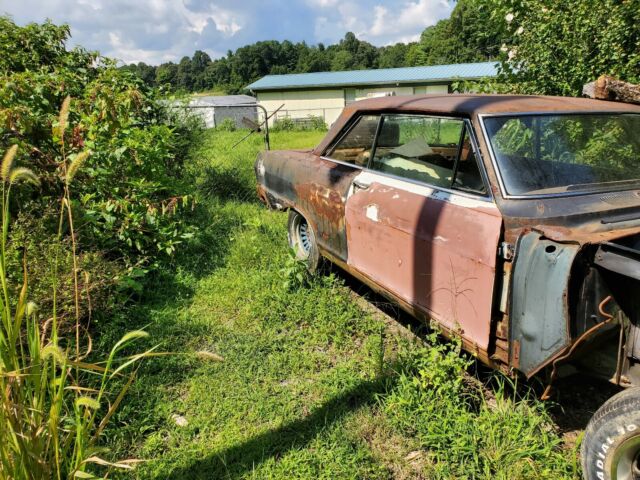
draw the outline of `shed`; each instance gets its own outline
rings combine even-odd
[[[189,107],[194,107],[193,111],[203,118],[207,128],[212,128],[220,125],[224,120],[228,118],[232,119],[237,128],[247,127],[243,124],[242,119],[246,118],[254,122],[258,122],[257,106],[257,102],[256,98],[248,95],[228,95],[226,96],[198,96],[193,98],[189,103]]]
[[[344,107],[354,101],[372,97],[437,93],[450,93],[452,82],[476,80],[497,76],[497,66],[495,62],[473,63],[364,70],[275,75],[267,75],[245,87],[257,96],[257,100],[270,114],[284,103],[285,107],[275,115],[274,119],[285,117],[296,119],[303,119],[312,116],[321,116],[329,126],[335,121]]]

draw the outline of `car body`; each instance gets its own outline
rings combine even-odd
[[[337,264],[420,319],[435,321],[446,334],[461,336],[465,349],[487,364],[511,374],[519,372],[528,377],[547,370],[553,379],[566,364],[626,387],[640,386],[640,209],[640,106],[578,98],[496,95],[431,95],[375,98],[349,104],[316,149],[301,151],[266,151],[257,156],[256,169],[259,196],[269,207],[294,211],[308,230],[318,254]]]

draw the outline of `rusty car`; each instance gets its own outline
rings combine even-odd
[[[640,106],[580,98],[534,96],[457,94],[375,98],[349,104],[318,146],[312,150],[266,151],[259,154],[255,164],[259,198],[269,207],[289,211],[288,239],[297,256],[313,271],[324,257],[421,320],[435,322],[446,335],[458,335],[465,349],[486,364],[508,374],[543,378],[549,385],[564,372],[577,370],[607,380],[622,388],[590,418],[582,445],[581,458],[585,479],[640,479]]]

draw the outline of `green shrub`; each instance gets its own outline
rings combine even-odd
[[[297,121],[289,117],[284,117],[276,119],[273,124],[270,130],[277,131],[310,131],[314,130],[327,131],[327,125],[322,116],[309,115],[304,119]]]
[[[294,121],[289,117],[282,117],[284,118],[279,118],[275,120],[271,129],[273,131],[291,131],[295,130],[296,126]]]
[[[216,126],[216,130],[230,132],[236,131],[237,128],[236,123],[233,118],[224,118],[220,124]]]
[[[327,129],[327,125],[323,117],[322,116],[310,115],[309,118],[310,122],[309,123],[309,129],[312,130],[317,130],[326,131]]]
[[[54,205],[64,188],[57,160],[63,153],[72,161],[82,151],[92,151],[76,179],[74,189],[77,195],[70,202],[76,218],[78,254],[83,265],[92,291],[98,297],[107,299],[114,288],[140,290],[140,274],[166,263],[179,245],[195,233],[188,216],[193,204],[183,171],[188,149],[192,141],[202,130],[199,120],[176,112],[159,101],[161,92],[148,89],[135,74],[115,68],[115,62],[79,48],[68,50],[65,46],[69,33],[68,26],[58,27],[50,23],[17,26],[8,18],[0,16],[0,47],[5,54],[0,62],[0,148],[18,145],[23,152],[29,152],[29,161],[41,181],[39,191],[24,189],[14,194],[11,209],[21,205],[20,221],[12,227],[23,244],[10,244],[8,254],[15,262],[23,245],[30,244],[33,250],[40,249],[27,237],[36,230],[42,246],[55,244],[58,226]],[[69,117],[73,126],[55,130],[58,110],[64,98],[73,97],[69,107]],[[48,291],[51,278],[39,277],[35,280],[34,293]],[[36,270],[47,271],[48,257],[36,254],[33,262],[44,262]],[[67,135],[64,147],[58,142],[63,132]],[[65,222],[63,236],[69,236],[69,226]],[[103,287],[107,290],[102,293],[95,290]],[[89,308],[87,297],[83,302]]]

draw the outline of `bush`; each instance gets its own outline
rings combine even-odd
[[[275,120],[271,129],[274,131],[309,131],[314,130],[327,131],[327,125],[322,116],[309,115],[305,118],[295,119],[288,117],[279,118]]]
[[[600,0],[558,0],[551,2],[544,0],[491,0],[487,5],[493,16],[493,24],[502,28],[505,42],[501,51],[501,81],[512,84],[512,89],[520,93],[535,94],[580,96],[582,91],[582,86],[604,74],[608,74],[633,83],[640,83],[640,28],[640,6],[638,1]]]
[[[292,131],[296,129],[296,125],[294,121],[289,117],[282,117],[284,118],[279,118],[275,120],[271,129],[273,131]]]
[[[224,118],[222,122],[218,125],[216,127],[217,130],[222,131],[231,132],[236,131],[237,128],[236,123],[232,118]]]
[[[101,259],[96,262],[81,263],[88,269],[85,273],[94,285],[108,288],[126,285],[138,290],[140,272],[146,272],[165,263],[180,244],[193,235],[194,231],[187,217],[192,205],[183,171],[187,149],[193,139],[201,130],[197,121],[183,114],[178,115],[159,101],[160,92],[148,89],[135,74],[115,68],[115,62],[80,48],[68,50],[65,45],[70,29],[48,23],[18,27],[8,18],[0,17],[0,47],[5,54],[0,63],[0,148],[5,149],[15,144],[24,152],[29,152],[29,163],[41,180],[39,189],[25,188],[15,194],[11,207],[14,211],[21,204],[21,223],[15,224],[16,237],[28,243],[28,237],[37,231],[42,245],[55,243],[58,223],[54,207],[64,189],[59,160],[65,154],[71,161],[84,151],[91,152],[75,181],[76,196],[71,204],[76,218],[78,252],[81,259]],[[58,110],[67,96],[72,98],[67,110],[72,127],[58,128]],[[34,292],[48,290],[50,278],[46,276],[36,280]],[[10,245],[9,256],[15,259],[22,246],[14,242]],[[46,271],[48,258],[36,254],[35,260],[44,262],[37,270]],[[69,236],[70,226],[64,222],[63,236]]]

